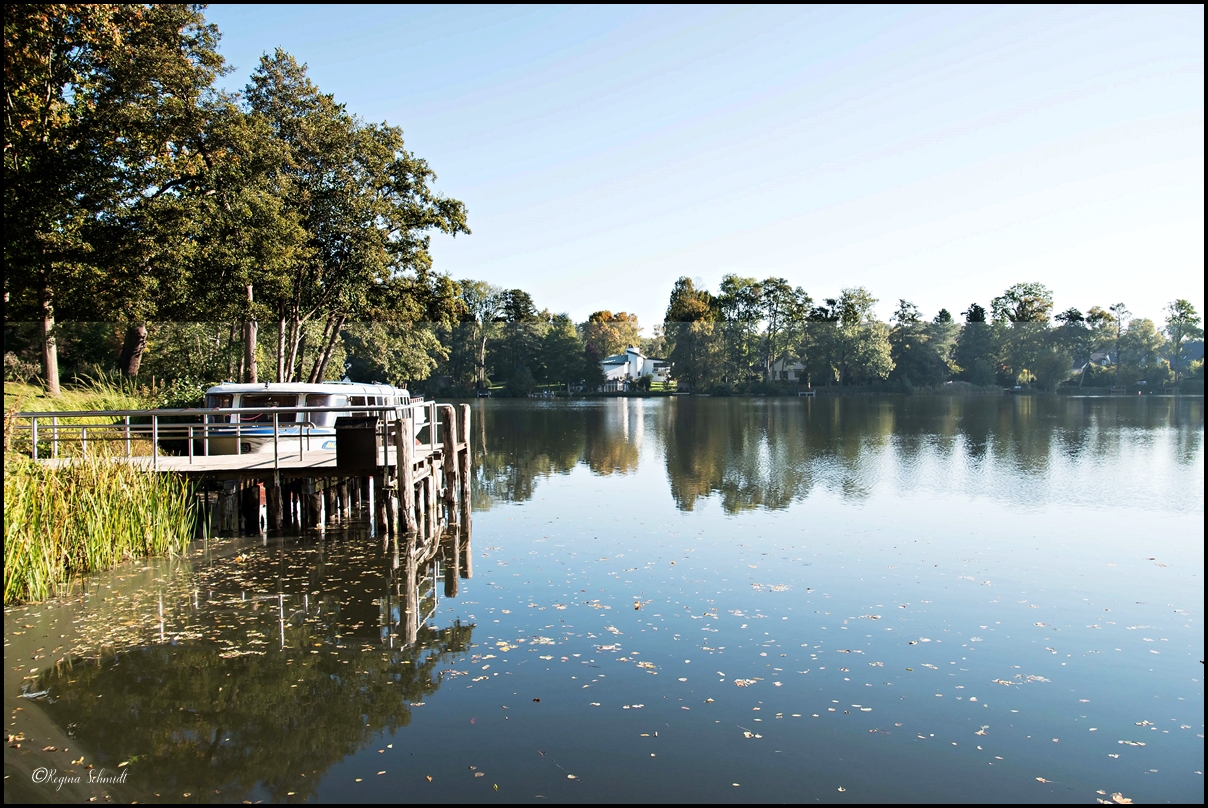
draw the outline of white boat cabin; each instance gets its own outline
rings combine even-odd
[[[348,408],[338,411],[299,413],[281,413],[276,416],[278,445],[291,444],[293,449],[304,438],[308,448],[334,449],[335,424],[338,417],[379,414],[356,408],[405,405],[422,401],[422,396],[412,397],[406,389],[383,384],[344,382],[318,383],[222,383],[206,390],[206,408],[267,410],[279,408],[316,407]],[[254,412],[211,415],[207,418],[211,424],[239,424],[239,445],[223,426],[209,434],[209,452],[215,454],[249,453],[273,450],[273,434],[274,412]],[[422,410],[417,414],[419,422],[424,420]]]

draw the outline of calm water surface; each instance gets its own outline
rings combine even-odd
[[[146,565],[95,578],[81,599],[5,612],[6,708],[23,747],[6,749],[6,797],[50,800],[109,794],[115,799],[191,801],[722,801],[985,802],[1203,801],[1203,590],[1204,464],[1202,399],[914,398],[820,400],[620,399],[581,403],[479,402],[472,577],[446,598],[441,568],[420,569],[412,591],[364,526],[212,544],[187,561]],[[89,763],[127,780],[107,787],[31,785],[29,772],[38,764],[77,774]],[[408,601],[423,619],[408,623]]]

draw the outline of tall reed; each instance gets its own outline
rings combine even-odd
[[[102,570],[130,558],[180,552],[188,542],[193,524],[193,502],[187,483],[173,475],[156,474],[100,458],[81,458],[69,465],[41,464],[11,452],[4,459],[4,603],[42,600],[59,593],[74,576]]]

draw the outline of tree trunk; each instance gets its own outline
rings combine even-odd
[[[481,325],[481,336],[478,355],[477,369],[478,387],[486,387],[485,362],[485,352],[487,337],[485,322]]]
[[[295,312],[289,319],[289,335],[288,339],[289,351],[289,355],[285,365],[285,375],[282,380],[293,382],[295,371],[299,359],[301,336],[301,324]]]
[[[289,381],[286,375],[285,362],[286,329],[287,321],[282,311],[278,319],[277,341],[276,356],[277,366],[276,381],[281,382]]]
[[[225,352],[227,357],[227,379],[237,381],[242,379],[243,369],[242,356],[241,352],[237,360],[232,351],[232,346],[234,345],[236,337],[236,323],[231,321],[228,325],[228,335],[227,344]]]
[[[129,325],[126,331],[119,361],[120,370],[126,377],[137,377],[140,367],[147,340],[147,327],[145,322],[137,322]]]
[[[342,327],[346,319],[343,315],[333,320],[333,326],[320,360],[316,363],[316,367],[315,371],[312,375],[312,381],[322,383],[328,365],[332,357],[335,345]]]
[[[301,333],[297,343],[297,354],[295,370],[297,380],[301,381],[301,369],[304,365],[304,361],[307,344],[307,335],[305,330],[301,328],[301,324],[299,324],[299,330]],[[291,382],[295,379],[291,374]]]
[[[253,296],[253,287],[249,284],[246,288],[247,292],[248,312],[244,327],[244,381],[254,384],[258,382],[258,377],[256,359],[257,335],[257,323],[252,312]]]
[[[59,375],[56,337],[54,332],[55,324],[52,291],[49,284],[43,284],[40,295],[40,303],[42,314],[42,351],[44,384],[47,395],[56,396],[60,395]]]

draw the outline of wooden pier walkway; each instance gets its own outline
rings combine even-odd
[[[312,422],[318,412],[349,416],[345,409],[332,407],[173,409],[131,411],[17,412],[11,425],[17,446],[27,445],[34,460],[52,465],[67,465],[93,458],[181,476],[194,487],[199,535],[255,533],[279,529],[326,529],[359,517],[368,518],[371,535],[380,535],[385,550],[393,549],[395,563],[413,569],[443,554],[446,595],[456,595],[458,577],[469,577],[471,432],[470,406],[421,402],[406,405],[358,406],[347,424],[336,421],[334,442],[330,430],[320,432]],[[233,454],[212,453],[222,442]],[[319,445],[335,443],[336,448],[310,448],[317,437]],[[256,451],[245,451],[254,439]]]

